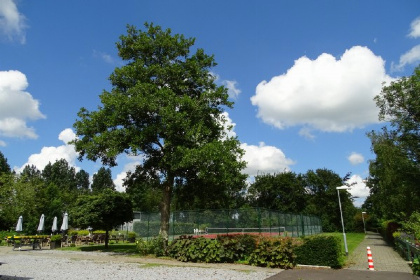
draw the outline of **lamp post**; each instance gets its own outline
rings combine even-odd
[[[338,196],[340,212],[341,216],[341,220],[342,224],[343,234],[345,249],[346,256],[348,256],[348,250],[346,237],[344,225],[343,215],[342,210],[340,197],[339,192],[339,190],[348,190],[351,188],[347,186],[339,186],[341,187],[336,187]]]
[[[365,225],[364,214],[366,214],[366,212],[362,212],[362,218],[364,227],[364,231],[366,235],[366,229]]]

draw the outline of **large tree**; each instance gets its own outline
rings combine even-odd
[[[418,183],[420,178],[420,67],[417,67],[412,76],[399,79],[383,87],[381,93],[374,98],[380,110],[379,115],[380,120],[388,121],[387,125],[383,127],[381,131],[373,131],[368,134],[372,144],[372,151],[376,154],[376,158],[370,162],[370,177],[368,182],[371,192],[368,206],[378,217],[388,219],[406,219],[412,212],[420,210],[420,187]]]
[[[291,172],[283,172],[285,173],[259,175],[255,177],[255,182],[250,185],[249,192],[249,199],[252,206],[259,207],[263,207],[287,213],[300,213],[304,210],[308,196],[305,189],[305,185],[304,176]]]
[[[314,171],[310,169],[305,175],[305,187],[309,194],[309,198],[306,205],[305,212],[309,214],[315,215],[321,218],[323,230],[328,232],[333,231],[339,231],[342,229],[338,197],[340,195],[343,217],[346,230],[354,230],[354,220],[353,218],[356,213],[356,209],[352,201],[351,195],[348,191],[342,190],[337,193],[336,187],[339,187],[345,185],[349,178],[350,174],[348,174],[343,178],[334,172],[328,169],[318,169]]]
[[[127,26],[127,35],[122,35],[117,45],[119,55],[127,64],[116,69],[109,78],[112,85],[111,91],[104,91],[100,96],[102,104],[96,112],[82,108],[78,114],[79,118],[74,125],[78,138],[73,141],[81,159],[85,157],[94,161],[101,158],[103,165],[116,166],[116,157],[121,154],[142,155],[142,176],[157,178],[162,199],[160,204],[161,218],[161,233],[164,238],[168,236],[171,199],[175,185],[188,185],[203,176],[224,179],[240,175],[238,171],[245,167],[241,157],[243,153],[236,138],[229,138],[224,131],[225,116],[223,112],[224,108],[232,107],[233,103],[229,101],[226,87],[215,85],[215,77],[209,70],[216,65],[213,56],[208,55],[201,49],[195,49],[195,53],[190,53],[195,40],[178,34],[172,34],[170,29],[164,30],[152,24],[145,24],[146,31],[138,30],[133,26]],[[196,187],[212,189],[213,185],[195,185]],[[221,162],[213,159],[220,158],[224,153],[226,160]],[[205,179],[206,183],[213,180]]]

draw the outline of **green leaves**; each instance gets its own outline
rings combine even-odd
[[[339,237],[327,236],[311,236],[303,239],[303,243],[294,250],[297,256],[297,262],[300,264],[312,265],[329,266],[335,268],[340,268],[344,263],[344,259],[340,241]]]
[[[390,126],[384,126],[380,132],[371,131],[368,135],[371,140],[372,149],[376,155],[376,159],[371,161],[369,168],[371,177],[368,184],[371,189],[371,203],[372,208],[367,210],[375,213],[378,217],[386,219],[400,218],[401,214],[407,217],[414,211],[420,211],[420,189],[417,184],[420,179],[420,168],[419,164],[420,154],[420,67],[417,67],[412,76],[399,79],[383,87],[381,93],[374,98],[380,111],[379,116],[381,120],[389,121]]]

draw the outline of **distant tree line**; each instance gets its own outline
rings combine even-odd
[[[70,225],[87,227],[89,225],[101,226],[106,229],[104,224],[98,224],[98,214],[111,203],[110,193],[116,193],[110,169],[102,167],[94,174],[92,183],[89,182],[89,174],[83,170],[77,171],[63,159],[50,163],[41,171],[33,166],[26,166],[21,173],[16,173],[11,170],[4,155],[0,151],[0,230],[6,230],[13,229],[20,215],[24,216],[24,231],[35,233],[41,214],[46,214],[46,230],[48,234],[54,216],[61,217],[64,211],[70,212]],[[291,172],[258,175],[253,183],[247,187],[245,183],[236,187],[236,191],[230,189],[219,191],[218,186],[224,183],[219,181],[216,185],[203,185],[199,188],[174,188],[171,209],[179,210],[262,207],[287,213],[300,213],[317,216],[321,218],[324,231],[341,231],[341,224],[336,187],[344,184],[349,176],[342,178],[331,170],[324,169],[308,170],[305,174],[298,174]],[[158,212],[161,195],[153,180],[135,176],[137,172],[129,173],[124,181],[127,192],[122,195],[128,198],[129,202],[124,204],[119,201],[118,212],[131,212],[136,209],[145,212]],[[352,231],[356,227],[354,217],[357,212],[349,192],[340,192],[346,229]],[[104,199],[105,193],[110,201],[97,204]],[[118,225],[118,221],[112,220],[112,227]],[[133,215],[127,215],[124,220],[131,220]]]

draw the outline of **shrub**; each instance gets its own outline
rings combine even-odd
[[[52,235],[50,240],[53,242],[60,241],[62,240],[62,236],[59,234],[55,234],[57,235]]]
[[[180,261],[187,262],[196,262],[217,263],[222,262],[222,258],[225,259],[227,258],[227,253],[226,255],[221,251],[222,246],[217,240],[213,240],[201,237],[199,238],[194,238],[191,236],[181,236],[181,237],[173,241],[168,248],[168,255]]]
[[[136,243],[138,244],[136,246],[139,253],[139,254],[144,255],[148,255],[152,254],[158,257],[166,255],[165,246],[165,241],[163,237],[162,236],[158,236],[148,241],[141,238],[138,239]]]
[[[385,239],[388,242],[392,244],[394,244],[395,240],[394,241],[393,233],[397,231],[401,226],[400,224],[392,220],[390,220],[382,222],[380,230],[381,234]]]
[[[420,276],[420,262],[419,258],[415,258],[413,261],[412,266],[413,274],[419,276]]]
[[[302,239],[303,243],[299,246],[295,248],[295,252],[297,256],[296,260],[298,264],[308,265],[312,265],[329,266],[333,268],[340,268],[344,263],[344,258],[339,238],[331,236],[313,236],[311,237],[307,237]]]
[[[256,248],[256,237],[252,235],[244,234],[245,235],[239,234],[241,235],[221,235],[217,236],[217,242],[221,245],[220,252],[220,257],[222,262],[232,262],[241,260],[245,260]]]
[[[257,244],[256,248],[251,254],[247,262],[252,265],[267,267],[273,267],[287,269],[293,268],[296,264],[296,257],[293,251],[293,249],[295,246],[291,238],[260,238]]]
[[[418,212],[413,212],[407,221],[402,223],[403,228],[407,233],[412,234],[413,234],[416,239],[419,240],[420,240],[420,213]]]

